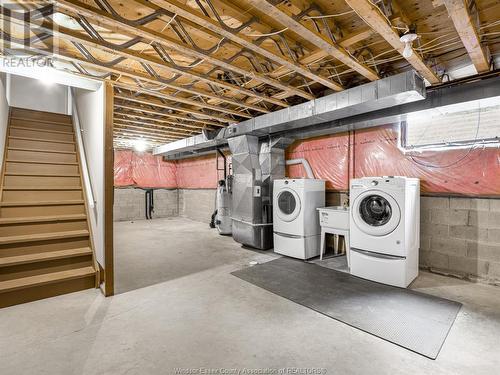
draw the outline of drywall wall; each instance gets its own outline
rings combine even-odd
[[[104,190],[104,113],[105,99],[104,88],[102,85],[98,90],[94,91],[82,89],[73,89],[73,96],[82,133],[82,137],[85,153],[95,204],[94,208],[90,211],[90,223],[92,227],[96,257],[101,266],[104,267]]]
[[[3,159],[6,141],[9,111],[9,105],[7,100],[6,81],[6,73],[0,73],[0,166],[4,165],[3,164]]]
[[[56,113],[67,114],[71,114],[71,100],[69,87],[67,86],[55,83],[49,83],[39,80],[11,74],[7,76],[9,88],[9,106]]]
[[[115,188],[114,193],[114,221],[142,220],[146,219],[145,214],[145,190],[138,188]],[[174,217],[178,216],[178,189],[154,189],[153,195],[154,197],[154,211],[152,215],[153,219],[158,218]]]

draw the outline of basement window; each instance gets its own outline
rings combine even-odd
[[[405,150],[461,147],[469,145],[480,145],[497,144],[500,140],[500,97],[489,98],[435,108],[411,113],[407,115],[406,121],[401,124],[401,144]]]

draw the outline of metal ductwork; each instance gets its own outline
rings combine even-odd
[[[272,219],[272,187],[274,179],[285,177],[284,149],[290,144],[291,140],[281,138],[277,139],[269,139],[259,142],[258,136],[244,135],[237,137],[233,137],[228,140],[230,149],[232,153],[233,178],[232,197],[232,235],[234,240],[242,244],[263,250],[272,248],[273,244]]]
[[[414,71],[410,71],[362,85],[317,99],[241,122],[236,124],[232,124],[226,128],[173,142],[155,148],[153,154],[174,158],[190,153],[196,154],[227,143],[229,139],[242,135],[248,135],[260,137],[284,131],[291,131],[354,116],[424,99],[426,95],[423,79]]]

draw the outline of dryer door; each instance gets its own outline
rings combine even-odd
[[[299,195],[293,190],[288,188],[284,188],[278,193],[277,200],[277,207],[276,207],[279,218],[284,221],[287,222],[293,221],[299,215],[301,208],[301,203]]]
[[[359,195],[355,200],[351,212],[354,223],[360,230],[369,235],[376,236],[381,236],[388,235],[396,229],[400,222],[401,218],[401,213],[400,208],[395,199],[387,193],[377,190],[368,190]]]

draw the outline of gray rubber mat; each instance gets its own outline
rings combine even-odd
[[[394,287],[366,280],[335,270],[289,258],[282,257],[278,259],[231,273],[239,278],[337,320],[432,359],[436,358],[461,307],[460,303],[406,289]]]

